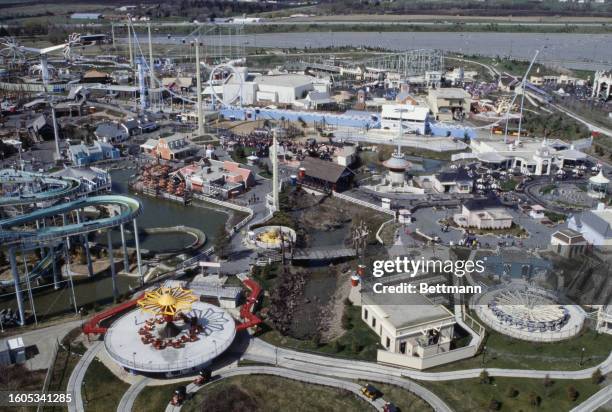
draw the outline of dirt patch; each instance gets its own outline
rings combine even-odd
[[[340,337],[344,334],[345,330],[342,325],[342,318],[345,308],[344,301],[348,298],[351,288],[349,280],[351,275],[351,271],[346,271],[337,275],[337,279],[335,291],[327,306],[328,316],[326,317],[323,325],[321,338],[322,342],[329,342]]]

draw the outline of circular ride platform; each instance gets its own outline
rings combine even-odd
[[[199,332],[195,334],[197,340],[192,341],[191,337],[194,324],[178,317],[169,328],[167,323],[160,322],[158,315],[137,309],[126,314],[113,323],[106,333],[104,340],[105,347],[110,357],[123,367],[137,373],[153,373],[174,376],[197,371],[207,366],[214,359],[225,351],[232,343],[236,333],[235,322],[229,313],[219,307],[198,301],[191,304],[191,309],[185,313],[186,318],[197,320]],[[142,334],[143,328],[148,330],[147,336]],[[159,347],[160,340],[164,347]],[[170,343],[175,342],[176,347]]]
[[[506,335],[527,341],[550,342],[568,339],[579,333],[582,328],[585,316],[584,312],[579,306],[561,303],[554,293],[537,287],[522,284],[520,285],[509,285],[489,291],[480,296],[472,307],[476,310],[481,320],[494,330]]]

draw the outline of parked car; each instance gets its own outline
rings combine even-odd
[[[373,400],[380,398],[382,394],[377,388],[370,384],[365,384],[361,389],[362,394],[368,398],[368,399]]]

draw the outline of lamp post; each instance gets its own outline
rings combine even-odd
[[[484,367],[486,363],[486,351],[487,349],[486,344],[483,348],[482,357],[482,366]]]
[[[583,347],[582,346],[581,351],[580,366],[584,365],[583,364],[585,349],[585,347]]]

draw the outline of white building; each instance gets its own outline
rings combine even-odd
[[[379,349],[377,357],[379,362],[391,363],[419,369],[435,366],[436,358],[440,358],[440,354],[449,352],[454,334],[455,316],[442,305],[433,304],[428,298],[420,294],[404,294],[406,301],[402,304],[389,304],[388,297],[384,294],[369,293],[361,295],[362,311],[362,319],[380,338],[380,344],[385,349]]]
[[[461,213],[454,215],[453,219],[458,226],[467,228],[471,227],[479,229],[506,229],[511,227],[513,222],[513,217],[508,213],[503,205],[495,198],[488,198],[486,199],[470,199],[463,204]]]
[[[604,204],[599,204],[597,209],[583,212],[572,216],[568,221],[568,228],[579,232],[589,244],[600,247],[612,246],[612,208],[605,208]]]
[[[560,168],[571,166],[584,162],[587,158],[586,154],[559,140],[545,140],[539,141],[532,139],[522,138],[521,140],[508,143],[498,140],[473,139],[470,144],[472,151],[472,156],[490,165],[498,165],[502,167],[517,168],[524,174],[538,175],[550,175],[553,164]],[[466,158],[461,153],[458,157]],[[453,156],[454,161],[458,156]]]
[[[228,104],[239,102],[244,105],[253,105],[257,103],[268,104],[277,104],[292,105],[299,101],[304,105],[329,104],[333,102],[329,97],[330,85],[328,81],[311,76],[300,74],[286,74],[264,75],[249,73],[247,67],[236,67],[235,72],[221,84],[214,85],[212,90],[209,85],[203,92],[209,96],[213,91],[218,95],[222,95],[224,101]],[[313,94],[310,99],[312,103],[307,100],[310,92],[317,92],[325,94]]]
[[[429,117],[429,108],[422,106],[417,106],[406,104],[386,104],[382,106],[381,119],[381,126],[383,130],[400,131],[400,118],[401,120],[401,128],[403,133],[407,133],[426,134]]]
[[[585,252],[587,246],[587,242],[584,238],[581,233],[571,229],[562,229],[557,231],[551,235],[551,250],[556,253],[567,258],[571,258]]]

